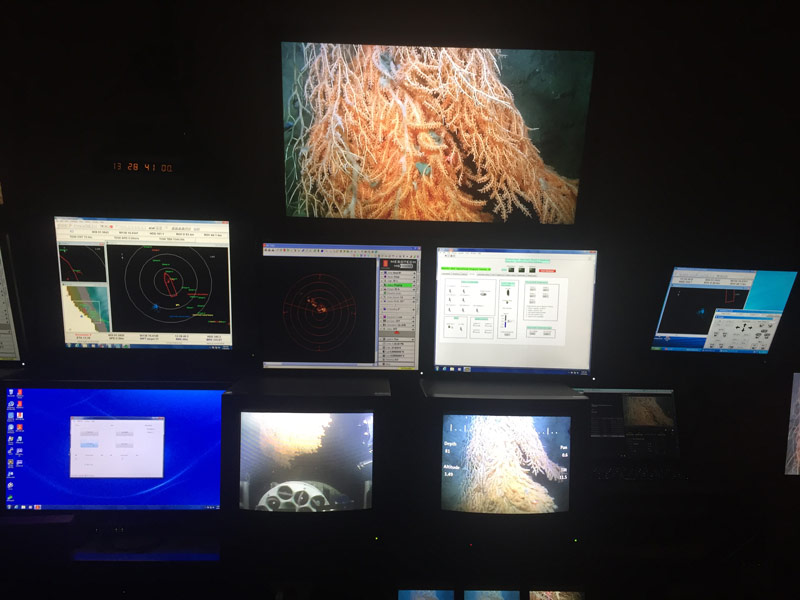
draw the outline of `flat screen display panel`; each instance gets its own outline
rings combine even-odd
[[[594,60],[593,52],[283,42],[282,47],[286,207],[288,216],[474,222],[504,222],[517,218],[545,223],[574,223]]]
[[[793,377],[791,402],[785,471],[785,475],[800,475],[800,373],[795,373]]]
[[[652,350],[768,354],[796,276],[796,272],[675,267],[668,288],[652,344]]]
[[[65,344],[69,348],[121,348],[228,349],[232,347],[229,225],[227,221],[208,221],[55,217],[55,223]]]
[[[535,514],[569,511],[569,484],[571,449],[570,434],[571,418],[564,416],[528,416],[460,415],[444,415],[443,424],[441,509],[464,512],[506,514]]]
[[[589,375],[592,325],[597,252],[589,250],[525,250],[458,248],[437,248],[435,370],[453,372],[509,372]]]
[[[454,591],[440,590],[400,590],[398,593],[398,600],[454,600]]]
[[[273,512],[327,512],[368,509],[372,507],[373,413],[307,413],[241,412],[240,474],[240,509]]]
[[[11,510],[217,510],[220,505],[220,458],[221,390],[5,388],[7,422],[6,443],[6,507]]]
[[[572,591],[529,591],[529,600],[583,600],[584,596],[582,592]]]
[[[520,591],[482,590],[464,590],[464,600],[520,600]]]
[[[15,317],[11,302],[11,296],[2,249],[2,240],[0,240],[0,366],[5,362],[17,362],[21,360],[15,324]]]
[[[420,304],[420,276],[421,246],[287,244],[263,243],[261,309],[263,313],[263,368],[288,368],[414,370],[418,368]]]

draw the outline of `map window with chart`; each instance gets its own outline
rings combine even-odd
[[[208,221],[55,217],[65,343],[67,347],[112,348],[169,348],[230,349],[232,345],[229,226],[227,221]]]

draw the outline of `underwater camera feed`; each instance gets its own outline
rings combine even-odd
[[[569,509],[570,417],[506,416],[482,415],[444,415],[443,427],[442,468],[442,509],[476,513],[523,514],[564,512]]]
[[[574,223],[594,61],[594,52],[283,42],[282,51],[283,122],[285,158],[286,212],[288,216],[375,219],[477,222],[506,222],[512,219],[561,224]]]
[[[241,412],[240,482],[240,508],[248,510],[279,512],[324,512],[367,509],[372,506],[373,413],[285,413]]]
[[[568,591],[530,591],[529,600],[583,600],[584,596],[582,592]]]
[[[454,600],[454,591],[438,590],[400,590],[398,593],[398,600]]]
[[[790,412],[789,429],[785,470],[785,475],[800,475],[800,373],[794,373],[793,378],[791,405]]]
[[[624,422],[627,427],[675,427],[675,409],[672,397],[660,398],[653,396],[623,396],[623,412]]]
[[[464,591],[464,600],[520,600],[520,593],[517,591]]]

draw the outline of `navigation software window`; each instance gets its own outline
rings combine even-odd
[[[55,217],[65,342],[67,348],[165,348],[228,349],[232,348],[229,226],[227,221],[208,221]]]

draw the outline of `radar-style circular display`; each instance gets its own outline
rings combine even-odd
[[[141,314],[154,321],[169,324],[181,323],[189,320],[203,312],[211,297],[212,287],[212,277],[210,268],[202,256],[191,247],[179,248],[171,248],[168,252],[148,247],[142,247],[135,251],[126,265],[124,278],[126,291],[131,303]]]
[[[340,346],[348,339],[356,324],[356,301],[354,295],[344,282],[337,278],[323,273],[314,273],[298,280],[290,289],[285,298],[283,305],[283,322],[292,341],[304,349],[316,352],[328,352]]]

